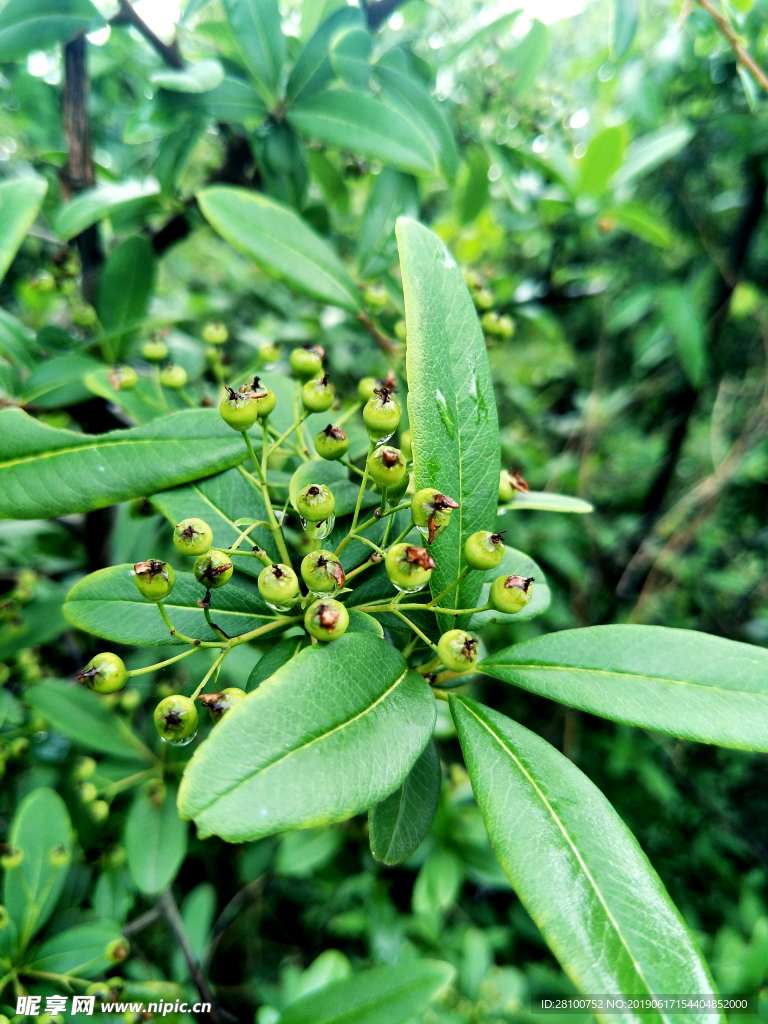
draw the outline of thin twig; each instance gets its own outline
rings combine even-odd
[[[178,70],[183,69],[184,63],[179,51],[176,39],[170,45],[163,42],[143,20],[133,6],[131,0],[120,0],[120,11],[112,20],[112,24],[132,24],[154,48],[168,66]]]
[[[263,875],[248,883],[243,889],[238,891],[219,916],[212,930],[210,938],[202,959],[203,968],[206,973],[209,971],[215,952],[222,935],[230,923],[237,915],[246,903],[260,895],[264,887],[266,879]]]
[[[201,1019],[208,1019],[214,1024],[222,1024],[217,1003],[188,939],[180,913],[170,889],[165,889],[161,895],[158,904],[181,949],[202,1001],[210,1004],[211,1009],[208,1014],[201,1014]]]
[[[155,922],[162,916],[162,912],[158,906],[155,906],[138,917],[124,925],[122,929],[122,934],[127,937],[137,934]]]
[[[709,0],[697,0],[701,7],[707,11],[713,19],[718,29],[730,44],[737,58],[737,62],[749,71],[766,92],[768,92],[768,78],[765,73],[748,52],[726,19],[714,6]]]

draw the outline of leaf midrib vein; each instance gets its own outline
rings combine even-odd
[[[212,435],[207,437],[186,438],[182,436],[171,437],[128,439],[90,443],[38,453],[5,462],[0,463],[0,472],[22,464],[69,454],[89,452],[98,452],[104,449],[130,445],[165,443],[172,444],[183,444],[189,441],[195,441],[206,442],[226,439]],[[244,461],[248,457],[246,453],[243,457]]]

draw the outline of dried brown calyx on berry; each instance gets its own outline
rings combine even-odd
[[[251,398],[250,385],[243,385],[237,393],[230,387],[225,385],[225,389],[228,394],[229,400],[236,403],[240,401],[249,401]]]
[[[317,620],[318,624],[321,628],[326,629],[329,634],[333,632],[337,625],[341,614],[338,608],[331,607],[325,604],[319,604],[317,608]]]
[[[334,579],[339,588],[343,587],[345,583],[345,574],[341,563],[335,560],[332,561],[321,555],[317,559],[316,564],[318,568],[328,568],[329,573]]]
[[[328,424],[328,426],[322,431],[329,440],[342,441],[346,440],[347,436],[345,432],[341,428]]]
[[[206,709],[215,713],[218,712],[222,712],[225,710],[224,701],[224,695],[221,693],[212,693],[208,694],[201,694],[199,698],[200,702]]]
[[[304,350],[310,353],[317,355],[321,360],[325,358],[325,351],[323,347],[317,344],[313,344],[307,343],[302,346]]]
[[[134,564],[134,574],[141,576],[147,576],[150,580],[160,575],[166,581],[170,580],[168,574],[165,570],[165,563],[160,560],[156,560],[152,559]]]
[[[398,465],[400,458],[400,452],[396,449],[384,446],[381,450],[381,462],[386,468],[390,469]]]
[[[424,570],[436,568],[436,564],[429,552],[424,548],[409,545],[405,549],[405,560],[409,563],[417,565]]]
[[[518,589],[527,594],[528,591],[531,585],[536,579],[532,577],[528,578],[517,575],[511,575],[506,578],[504,585],[504,589]]]
[[[461,651],[461,655],[471,661],[476,660],[477,654],[478,639],[468,636],[467,636],[462,646]]]
[[[394,404],[394,399],[392,398],[392,394],[395,389],[385,385],[381,387],[374,389],[374,394],[378,396],[382,405],[386,405],[389,403]]]
[[[385,377],[377,379],[377,383],[381,389],[385,389],[389,392],[396,392],[398,389],[397,380],[392,370],[390,369]]]
[[[514,469],[511,466],[508,474],[509,480],[512,487],[519,492],[528,493],[530,489],[529,485],[522,475],[520,466]]]
[[[444,494],[439,493],[434,496],[431,504],[433,510],[428,519],[428,543],[431,545],[440,529],[444,526],[452,511],[459,508],[459,504],[449,496]]]

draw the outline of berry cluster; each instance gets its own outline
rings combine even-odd
[[[407,498],[413,455],[410,430],[401,435],[401,449],[388,444],[400,425],[402,408],[396,396],[397,382],[392,372],[380,380],[365,378],[358,386],[358,403],[370,443],[364,471],[356,468],[346,457],[350,441],[341,426],[330,424],[315,435],[314,444],[318,460],[341,461],[362,478],[350,529],[334,551],[320,545],[334,529],[336,501],[330,487],[320,479],[301,488],[292,501],[311,550],[303,558],[296,572],[284,539],[285,509],[279,519],[272,506],[267,481],[269,457],[284,446],[310,413],[330,411],[335,403],[335,389],[323,367],[324,352],[318,345],[294,349],[289,361],[297,383],[297,419],[288,431],[279,434],[268,422],[277,402],[274,392],[257,377],[235,390],[227,386],[219,408],[224,422],[241,433],[258,477],[250,477],[261,494],[269,519],[249,524],[227,550],[215,547],[212,528],[198,517],[181,520],[174,529],[173,542],[180,553],[194,558],[193,575],[206,591],[198,604],[217,639],[211,642],[184,636],[174,628],[163,604],[174,588],[174,570],[168,562],[152,559],[135,564],[132,577],[141,596],[156,604],[172,636],[189,646],[185,652],[158,665],[129,672],[120,658],[112,653],[97,654],[79,674],[78,680],[101,695],[119,691],[130,677],[174,662],[202,648],[217,649],[217,659],[191,697],[173,693],[159,702],[153,717],[161,739],[176,746],[190,743],[198,731],[198,698],[216,723],[247,695],[237,687],[203,693],[209,679],[217,680],[222,663],[233,647],[263,635],[301,624],[313,643],[331,643],[343,635],[351,622],[344,598],[354,577],[381,562],[397,596],[357,605],[359,612],[394,613],[416,634],[405,652],[410,655],[421,642],[433,650],[431,660],[415,667],[437,688],[473,670],[478,657],[478,640],[462,629],[448,629],[435,644],[405,614],[418,608],[438,615],[465,616],[489,609],[508,614],[520,612],[531,600],[533,579],[515,575],[499,575],[491,585],[488,603],[472,610],[443,607],[440,602],[473,571],[487,572],[500,566],[505,554],[504,535],[481,530],[471,535],[462,547],[466,568],[446,590],[424,602],[407,603],[405,599],[426,589],[436,565],[432,545],[449,526],[458,501],[434,488],[423,488]],[[211,619],[212,593],[231,581],[238,556],[254,557],[264,563],[257,580],[259,595],[275,614],[266,625],[232,638]],[[250,550],[240,550],[250,531],[259,524],[272,532],[278,559],[256,545]],[[340,556],[353,539],[372,548],[369,558],[346,573]],[[528,489],[519,473],[502,472],[499,501],[509,501],[515,489]],[[370,519],[359,520],[368,481],[376,485],[382,500]],[[397,512],[408,513],[408,526],[390,543],[389,536]],[[367,528],[386,519],[383,537],[378,545],[363,535]],[[263,434],[261,456],[256,455],[248,431],[258,423]],[[414,528],[420,533],[423,545],[407,541]]]

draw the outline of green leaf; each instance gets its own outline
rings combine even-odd
[[[189,410],[167,415],[154,423],[127,430],[118,430],[94,436],[50,427],[18,409],[0,410],[0,435],[4,440],[0,471],[0,516],[20,519],[41,518],[90,511],[218,472],[242,461],[245,451],[241,437],[224,424],[217,410]]]
[[[768,650],[690,630],[634,625],[606,625],[558,632],[528,640],[490,656],[481,663],[483,672],[528,690],[600,716],[695,741],[742,749],[768,751]]]
[[[195,887],[185,898],[181,908],[181,915],[188,941],[197,960],[204,961],[205,953],[216,911],[217,896],[215,886],[209,882],[203,882]],[[187,981],[190,977],[189,967],[181,949],[177,947],[173,952],[172,963],[172,975],[177,982]]]
[[[512,90],[516,96],[522,96],[532,87],[536,79],[546,66],[550,44],[550,35],[548,27],[538,19],[533,19],[530,30],[515,48],[502,55],[500,63],[513,77]]]
[[[307,636],[303,634],[279,642],[258,661],[249,676],[245,689],[249,692],[254,689],[271,676],[280,668],[293,658],[308,642]]]
[[[132,328],[139,326],[146,317],[150,301],[155,285],[155,256],[150,242],[142,235],[135,235],[128,238],[111,253],[102,272],[96,306],[100,322],[106,334],[117,335],[117,341],[112,343],[118,346]]]
[[[287,118],[296,130],[327,145],[350,150],[361,155],[413,173],[422,173],[436,170],[435,158],[429,141],[400,114],[380,101],[365,93],[343,89],[336,89],[301,99],[288,110]]]
[[[161,403],[156,380],[146,377],[140,377],[132,388],[115,390],[110,377],[113,371],[110,367],[99,364],[98,368],[86,374],[83,379],[84,386],[91,392],[120,407],[130,420],[137,425],[150,423],[168,414],[168,407]],[[166,390],[163,396],[166,400],[170,397]]]
[[[83,30],[91,31],[100,28],[104,23],[99,13],[90,0],[8,0],[0,12],[0,61],[5,62],[24,57],[31,51],[50,50],[58,43],[64,43]]]
[[[517,723],[465,697],[450,696],[449,700],[476,799],[482,812],[494,850],[517,894],[571,980],[584,993],[606,992],[637,996],[677,991],[704,996],[712,995],[714,984],[686,926],[638,844],[605,797],[577,767],[543,739]],[[718,1020],[693,1012],[685,1020]],[[658,1019],[682,1020],[684,1016],[665,1012]],[[636,1023],[648,1018],[631,1013],[626,1018]]]
[[[329,58],[331,42],[343,28],[363,27],[362,13],[359,8],[353,8],[345,5],[322,22],[303,48],[289,77],[286,90],[287,99],[291,103],[303,95],[314,96],[334,79],[334,71]]]
[[[611,183],[614,188],[631,183],[662,164],[682,150],[691,140],[696,132],[686,124],[663,127],[656,132],[648,134],[637,139],[627,148],[624,161]]]
[[[0,308],[0,355],[6,358],[11,364],[31,369],[36,365],[32,347],[34,339],[33,333],[15,317],[5,309]]]
[[[301,651],[226,715],[188,764],[178,796],[181,812],[196,821],[200,836],[215,834],[234,842],[262,837],[288,828],[305,828],[342,820],[371,807],[401,783],[430,738],[435,719],[434,697],[421,676],[410,670],[398,650],[374,635],[352,633],[326,645],[318,644]]]
[[[225,76],[221,84],[205,95],[205,105],[215,120],[232,124],[242,124],[250,129],[260,125],[266,114],[266,108],[260,96],[252,86],[244,80],[230,76]]]
[[[281,1015],[279,1024],[405,1024],[426,1008],[431,1000],[450,983],[455,973],[454,968],[447,963],[428,960],[416,960],[361,972],[350,978],[333,982],[292,1002]]]
[[[291,477],[289,488],[290,503],[294,508],[299,491],[312,484],[325,484],[331,489],[335,500],[335,513],[337,517],[350,514],[354,511],[360,488],[359,482],[349,481],[349,471],[338,462],[314,459],[301,464]],[[367,508],[380,504],[382,496],[366,489],[362,502],[362,507]]]
[[[636,34],[639,18],[639,0],[613,0],[611,7],[611,56],[613,60],[617,60],[624,56],[629,49]]]
[[[242,57],[268,102],[276,99],[280,90],[286,56],[285,38],[282,32],[281,18],[277,0],[224,0],[224,8],[236,42]]]
[[[604,129],[591,140],[585,154],[577,162],[579,177],[577,189],[578,193],[597,197],[604,193],[610,180],[621,165],[626,145],[626,131],[621,125]]]
[[[186,855],[188,839],[188,823],[180,819],[176,807],[176,790],[168,786],[160,803],[143,789],[138,792],[132,804],[125,823],[124,841],[129,871],[138,889],[145,895],[153,895],[159,893],[173,882]]]
[[[354,312],[360,308],[360,296],[342,263],[333,251],[293,210],[265,196],[240,188],[228,186],[213,186],[203,190],[198,197],[202,211],[215,230],[237,249],[250,257],[268,274],[282,280],[292,288],[317,300]]]
[[[498,47],[503,34],[509,29],[523,12],[522,7],[503,15],[481,28],[462,43],[449,52],[440,62],[444,65],[451,63],[463,53],[468,51],[476,46],[491,43]]]
[[[542,613],[549,607],[551,595],[543,570],[533,559],[516,549],[506,546],[503,561],[493,570],[472,573],[481,578],[482,588],[477,602],[478,606],[488,602],[490,594],[490,588],[494,579],[500,576],[519,575],[529,578],[534,576],[533,594],[527,606],[521,611],[513,615],[496,611],[491,609],[473,614],[471,621],[472,628],[476,629],[490,622],[498,622],[502,623],[528,621]]]
[[[209,92],[221,85],[224,79],[224,70],[219,60],[213,58],[201,60],[194,64],[188,64],[182,69],[178,70],[166,68],[153,72],[150,77],[151,84],[169,91],[187,94],[197,94]]]
[[[307,150],[306,155],[311,174],[319,186],[327,205],[336,207],[343,214],[347,214],[349,209],[349,192],[343,177],[324,153],[318,150]]]
[[[115,642],[139,645],[163,645],[182,642],[171,637],[156,606],[141,596],[133,581],[132,564],[110,566],[87,576],[70,589],[63,611],[68,620],[82,630]],[[240,635],[269,621],[273,616],[258,594],[231,583],[212,594],[212,614],[216,623],[230,636]],[[213,641],[218,638],[210,629],[197,602],[205,594],[205,588],[197,582],[192,574],[176,571],[174,588],[170,596],[163,604],[175,628],[183,634],[205,641]]]
[[[376,859],[391,865],[403,861],[417,849],[428,832],[437,809],[440,794],[441,780],[440,761],[434,743],[431,739],[399,788],[371,809],[369,815],[369,832],[371,849]]]
[[[107,945],[122,938],[118,925],[111,921],[100,921],[80,925],[70,928],[45,941],[35,954],[35,959],[27,966],[32,970],[66,975],[83,978],[92,978],[114,967],[114,961],[106,955]]]
[[[408,334],[408,405],[413,441],[415,488],[433,487],[455,499],[461,507],[453,512],[449,527],[435,539],[431,549],[438,567],[432,573],[433,594],[437,594],[452,584],[462,570],[463,547],[467,537],[478,530],[494,527],[498,498],[499,443],[497,413],[485,341],[462,272],[437,235],[412,220],[401,218],[397,225]],[[476,606],[482,581],[473,573],[441,603],[446,607],[463,608]]]
[[[437,846],[421,867],[414,886],[412,896],[412,908],[415,913],[429,919],[442,915],[453,906],[459,897],[464,876],[464,868],[462,860],[456,852],[443,846]]]
[[[619,227],[654,245],[664,248],[669,248],[672,243],[672,233],[670,227],[660,216],[643,204],[632,202],[604,211],[603,216],[613,219]]]
[[[661,306],[664,323],[675,337],[678,357],[687,378],[695,389],[700,386],[706,374],[707,356],[705,328],[701,310],[688,289],[679,285],[670,285],[660,291]]]
[[[502,508],[506,510],[541,510],[559,512],[583,514],[593,512],[593,507],[590,503],[575,497],[549,492],[522,492],[516,491],[510,503]]]
[[[16,867],[4,870],[3,902],[17,928],[19,947],[24,950],[36,932],[40,930],[51,915],[63,888],[71,860],[72,826],[64,801],[54,790],[44,787],[33,789],[21,802],[14,816],[7,841],[9,845],[23,852],[22,860]]]
[[[84,382],[85,376],[103,365],[95,359],[85,354],[73,354],[60,356],[39,362],[35,369],[25,383],[21,399],[26,404],[48,409],[77,404],[91,398],[91,392]]]
[[[3,278],[31,226],[36,218],[47,190],[47,180],[37,177],[4,180],[0,185],[0,279]],[[7,6],[0,14],[0,50],[2,47],[2,22]]]
[[[124,212],[159,193],[160,189],[158,182],[153,177],[142,180],[128,180],[123,182],[100,184],[77,195],[69,202],[61,205],[52,216],[52,226],[59,239],[68,240],[79,234],[87,228],[113,213]]]
[[[79,685],[50,679],[25,689],[24,701],[46,719],[54,729],[65,734],[77,744],[87,749],[128,759],[152,760],[152,754],[131,731],[128,726],[123,724],[95,693]]]
[[[376,636],[383,639],[384,637],[384,631],[382,625],[372,616],[366,613],[350,607],[348,611],[349,617],[349,624],[346,632],[355,633],[363,633]]]
[[[418,215],[418,193],[415,178],[393,168],[385,167],[375,178],[367,199],[358,239],[357,256],[359,272],[364,277],[376,276],[397,262],[397,246],[394,232],[397,219],[400,215],[413,216]]]
[[[469,223],[478,215],[485,205],[489,196],[489,184],[488,173],[490,164],[487,156],[482,147],[476,146],[468,150],[466,167],[458,186],[456,207],[459,220],[462,225]]]
[[[365,91],[369,87],[371,72],[370,58],[372,47],[372,38],[370,32],[361,25],[344,27],[333,37],[329,54],[330,63],[336,74],[351,87]]]

